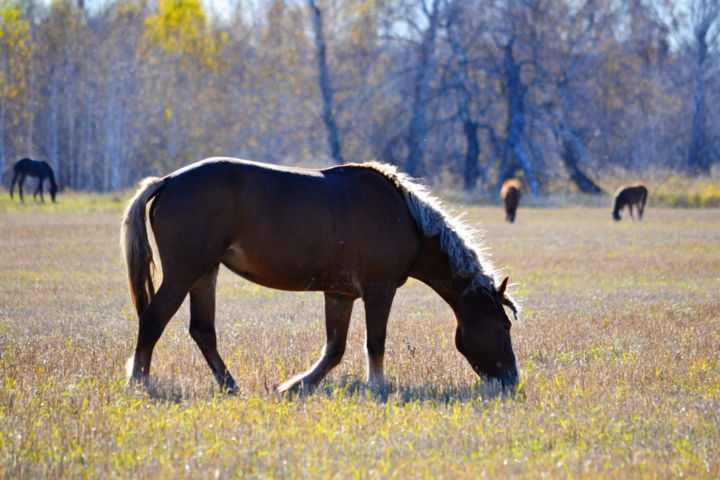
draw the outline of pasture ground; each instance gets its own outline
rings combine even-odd
[[[517,224],[505,224],[500,207],[465,207],[468,222],[481,226],[495,265],[509,275],[524,312],[511,331],[523,378],[519,393],[512,399],[489,396],[453,345],[454,322],[449,309],[430,289],[412,280],[398,292],[390,320],[386,358],[387,390],[381,393],[364,387],[362,303],[357,303],[345,359],[314,394],[289,400],[274,394],[274,387],[314,362],[323,344],[322,294],[269,291],[222,270],[219,282],[217,317],[220,349],[243,391],[236,397],[220,396],[202,356],[187,333],[188,315],[186,304],[167,327],[153,359],[154,397],[125,388],[124,364],[134,348],[137,324],[126,290],[124,269],[117,245],[121,203],[109,197],[61,196],[58,206],[16,205],[4,193],[0,198],[0,478],[453,478],[719,478],[720,466],[720,211],[648,208],[644,222],[611,222],[609,208],[519,209]]]

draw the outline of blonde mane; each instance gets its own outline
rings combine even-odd
[[[493,268],[485,252],[485,248],[477,239],[477,232],[462,221],[459,217],[450,215],[443,210],[440,200],[429,193],[426,187],[416,181],[408,175],[398,171],[395,166],[373,161],[362,164],[363,167],[370,168],[380,173],[390,180],[402,194],[414,219],[426,237],[431,237],[439,234],[441,248],[449,256],[451,271],[456,275],[471,280],[467,291],[478,288],[488,294],[493,295],[496,291]]]

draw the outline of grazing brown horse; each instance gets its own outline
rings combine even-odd
[[[23,190],[23,184],[27,176],[38,178],[38,185],[36,190],[32,196],[35,200],[39,193],[42,204],[44,203],[43,190],[43,184],[46,178],[50,184],[50,194],[53,202],[56,202],[56,195],[58,188],[53,171],[49,164],[44,161],[37,161],[27,158],[23,158],[14,164],[14,175],[11,183],[10,194],[12,199],[15,184],[17,183],[19,192],[20,200],[24,203]]]
[[[633,213],[633,206],[637,206],[639,220],[642,220],[644,209],[648,194],[647,188],[641,183],[637,183],[625,186],[618,190],[615,196],[612,218],[617,221],[621,220],[620,211],[627,205],[631,218],[635,220]]]
[[[516,179],[508,179],[502,184],[501,193],[501,197],[504,201],[506,214],[506,221],[514,222],[521,195],[521,190],[522,186],[520,181]]]
[[[272,288],[295,291],[324,291],[327,340],[319,359],[310,369],[281,385],[280,390],[311,390],[343,357],[354,300],[362,297],[366,312],[367,379],[372,384],[383,384],[383,359],[388,317],[396,290],[411,276],[425,282],[449,304],[457,318],[455,345],[479,375],[499,380],[506,388],[517,384],[518,374],[510,336],[511,325],[503,306],[517,312],[506,292],[507,278],[498,286],[463,225],[446,215],[422,187],[390,166],[377,163],[344,165],[321,170],[288,168],[228,158],[210,158],[160,178],[146,178],[128,206],[123,220],[122,238],[131,295],[140,319],[136,352],[127,365],[132,380],[147,383],[153,349],[168,322],[190,292],[190,334],[200,348],[221,388],[232,393],[239,389],[216,348],[215,315],[216,280],[220,263],[248,280]],[[162,283],[155,293],[151,273],[153,258],[146,228],[146,205],[152,201],[149,213],[162,268]]]

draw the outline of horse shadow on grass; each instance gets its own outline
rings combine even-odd
[[[486,402],[494,400],[509,401],[522,401],[526,397],[522,387],[516,390],[509,390],[496,381],[478,381],[468,384],[439,384],[427,381],[423,385],[405,386],[391,378],[382,386],[368,384],[356,376],[348,375],[335,380],[327,380],[313,390],[305,390],[281,393],[266,387],[266,395],[281,400],[294,401],[320,397],[334,398],[338,396],[371,399],[381,404],[392,402],[401,405],[412,403],[426,403],[444,405],[459,403]],[[216,398],[230,399],[247,397],[247,391],[229,395],[214,384],[208,388],[179,377],[164,378],[150,377],[146,386],[127,386],[131,391],[158,401],[177,404],[196,399],[207,399],[208,394]]]
[[[126,383],[126,390],[130,393],[164,403],[180,404],[192,400],[207,400],[209,395],[212,398],[232,398],[236,395],[230,395],[224,392],[215,384],[209,386],[201,385],[180,377],[161,378],[150,376],[145,385]]]
[[[394,402],[401,405],[411,403],[426,403],[437,404],[466,403],[501,399],[506,400],[521,400],[525,397],[522,388],[515,390],[509,390],[503,387],[496,381],[478,381],[471,384],[440,384],[429,382],[414,386],[405,386],[390,378],[383,386],[370,385],[354,376],[344,376],[334,381],[326,381],[312,392],[301,392],[293,394],[289,398],[312,396],[319,396],[333,397],[339,395],[351,397],[363,397],[376,400],[380,403]]]

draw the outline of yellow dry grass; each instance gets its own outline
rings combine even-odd
[[[346,358],[314,394],[289,401],[274,393],[274,387],[314,362],[323,342],[322,296],[318,293],[295,294],[264,289],[223,271],[218,283],[218,325],[220,349],[243,391],[237,398],[220,396],[202,356],[187,333],[187,305],[172,320],[156,349],[153,366],[157,397],[125,389],[124,364],[133,349],[137,326],[125,288],[124,268],[117,248],[120,206],[53,210],[5,205],[0,217],[0,478],[481,478],[719,478],[720,472],[720,210],[649,209],[643,223],[611,222],[609,208],[520,209],[517,224],[507,225],[499,208],[466,208],[470,223],[482,226],[496,266],[509,274],[524,310],[512,333],[522,373],[521,393],[510,399],[488,397],[453,344],[453,322],[449,308],[427,288],[412,280],[398,292],[390,322],[386,361],[389,389],[384,395],[364,388],[362,302],[356,305]]]

